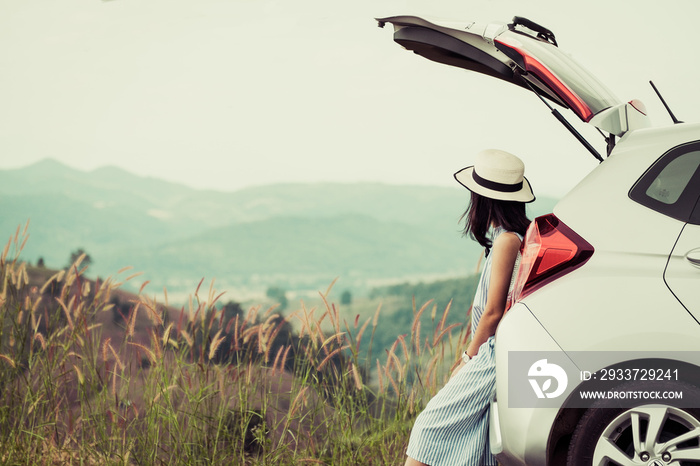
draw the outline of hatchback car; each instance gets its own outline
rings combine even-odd
[[[490,447],[501,465],[700,465],[700,192],[700,124],[681,123],[671,114],[677,124],[652,128],[641,101],[622,102],[599,81],[559,49],[553,32],[525,18],[515,17],[511,23],[442,25],[409,15],[377,19],[380,25],[393,24],[395,42],[425,58],[498,78],[536,93],[568,130],[601,162],[546,215],[533,220],[522,246],[522,258],[510,305],[496,333],[497,390],[490,417]],[[597,127],[605,139],[602,155],[557,109],[569,109],[580,121]]]

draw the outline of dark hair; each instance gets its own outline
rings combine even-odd
[[[516,201],[508,201],[492,199],[472,192],[470,204],[460,219],[465,219],[465,227],[463,232],[465,236],[470,236],[486,249],[487,256],[493,243],[487,236],[491,223],[495,226],[502,226],[505,230],[514,232],[524,235],[530,223],[525,210],[525,203]]]

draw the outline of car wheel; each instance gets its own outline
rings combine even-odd
[[[584,415],[576,426],[568,453],[568,466],[630,466],[634,465],[657,466],[675,465],[679,466],[700,465],[700,406],[697,402],[700,398],[700,389],[682,383],[667,386],[667,390],[683,391],[683,405],[676,403],[676,406],[666,403],[674,400],[665,400],[664,404],[643,404],[628,408],[618,408],[620,402],[615,400],[602,400],[591,407]],[[696,406],[699,408],[683,408],[678,406]],[[654,391],[662,387],[655,384]],[[689,399],[695,402],[689,403]]]

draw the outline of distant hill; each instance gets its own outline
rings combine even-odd
[[[453,276],[471,272],[480,251],[475,243],[460,237],[458,220],[468,202],[468,192],[458,187],[397,186],[374,183],[340,184],[285,184],[255,187],[233,192],[197,190],[177,184],[139,176],[111,166],[84,173],[49,159],[21,169],[0,171],[0,233],[7,237],[30,218],[30,238],[23,257],[33,263],[41,256],[49,267],[65,267],[71,251],[83,247],[94,259],[89,274],[107,276],[130,264],[157,287],[190,287],[204,276],[233,287],[258,288],[280,284],[292,289],[325,286],[338,275],[346,286],[361,287],[372,282],[432,276]],[[531,217],[552,210],[554,199],[538,199],[530,213]]]
[[[393,277],[420,277],[428,275],[462,275],[479,253],[456,234],[452,236],[437,234],[431,226],[408,225],[397,221],[382,221],[366,215],[348,214],[349,215],[324,218],[302,217],[276,217],[264,220],[216,228],[186,239],[139,251],[134,256],[134,264],[137,270],[167,270],[169,277],[179,280],[204,276],[242,285],[253,285],[263,277],[289,288],[325,287],[337,276],[341,276],[346,287],[351,281],[354,286],[368,279],[379,279]]]

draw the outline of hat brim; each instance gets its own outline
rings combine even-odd
[[[512,192],[507,192],[499,191],[487,188],[479,184],[475,181],[473,176],[474,166],[470,166],[461,170],[454,174],[454,178],[462,185],[471,191],[483,196],[497,200],[512,201],[527,203],[534,201],[535,197],[530,184],[527,178],[523,177],[522,189]]]

